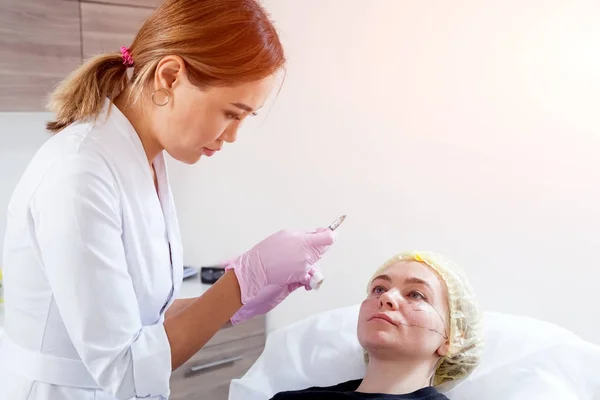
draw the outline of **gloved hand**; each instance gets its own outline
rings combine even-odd
[[[288,292],[282,299],[300,286],[309,286],[311,277],[316,267],[316,263],[335,241],[336,235],[334,231],[326,228],[322,228],[314,232],[294,232],[286,230],[282,230],[264,239],[247,252],[232,260],[226,265],[225,270],[233,270],[238,280],[241,293],[241,300],[244,305],[256,298],[267,285],[275,285],[282,289],[282,296],[286,289]]]
[[[233,325],[239,323],[257,316],[266,314],[279,304],[290,294],[297,289],[303,286],[308,290],[311,290],[310,286],[306,286],[299,283],[293,283],[288,285],[268,285],[261,290],[258,295],[246,303],[230,320]]]

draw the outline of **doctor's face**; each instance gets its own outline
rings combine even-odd
[[[425,264],[414,261],[402,261],[391,265],[374,278],[370,285],[368,294],[361,306],[358,323],[358,338],[361,345],[367,352],[370,358],[389,359],[399,359],[407,357],[424,360],[434,360],[446,353],[448,332],[448,311],[447,290],[440,276]]]
[[[164,149],[174,158],[185,163],[192,164],[198,161],[202,156],[210,157],[222,149],[225,143],[235,143],[238,130],[245,119],[254,116],[263,105],[274,87],[276,77],[272,76],[258,81],[226,87],[216,87],[200,88],[191,83],[185,72],[185,65],[175,66],[172,68],[182,68],[176,73],[165,70],[162,76],[166,77],[159,87],[170,87],[170,100],[165,106],[153,104],[152,129],[157,140]],[[167,100],[165,92],[157,91],[154,101],[161,104]]]

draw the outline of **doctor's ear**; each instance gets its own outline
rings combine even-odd
[[[450,345],[449,341],[447,338],[442,345],[438,348],[436,352],[438,356],[442,357],[446,355],[448,352]]]
[[[189,82],[186,70],[186,65],[182,58],[174,55],[162,57],[156,68],[154,81],[155,85],[155,89],[163,88],[171,91],[176,84],[186,83]]]

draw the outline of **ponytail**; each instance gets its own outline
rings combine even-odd
[[[128,82],[127,71],[128,66],[124,64],[122,53],[110,53],[97,56],[89,60],[69,75],[66,79],[61,82],[49,97],[48,109],[55,114],[56,119],[47,123],[46,128],[54,135],[74,122],[97,117],[101,110],[107,97],[112,100],[122,92]]]

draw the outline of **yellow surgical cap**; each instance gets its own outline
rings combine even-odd
[[[438,363],[434,373],[432,385],[436,386],[449,383],[468,376],[478,364],[481,356],[483,341],[481,329],[481,314],[472,289],[464,273],[456,264],[442,256],[431,252],[412,251],[401,253],[387,260],[375,273],[369,282],[377,275],[396,262],[409,261],[417,261],[427,265],[440,275],[447,289],[448,294],[449,322],[449,348],[447,353]]]

